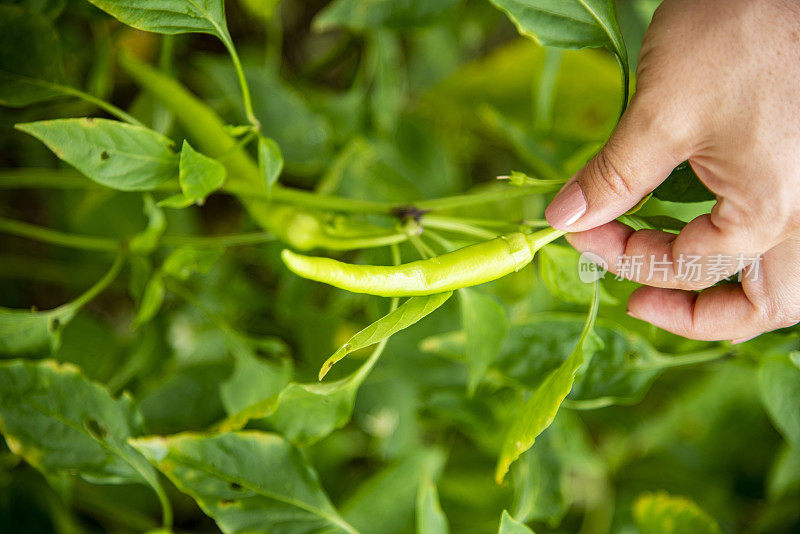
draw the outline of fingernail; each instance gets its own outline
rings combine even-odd
[[[626,311],[626,314],[631,317],[638,320],[644,320],[642,319],[630,311]]]
[[[586,213],[588,206],[586,198],[579,184],[575,181],[573,181],[557,194],[553,201],[549,204],[545,211],[545,216],[548,222],[555,228],[564,229],[573,224]]]
[[[740,344],[753,339],[758,336],[756,335],[752,336],[739,338],[734,339],[730,341],[732,345]]]

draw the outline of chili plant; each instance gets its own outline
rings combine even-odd
[[[587,284],[578,277],[579,257],[542,218],[543,208],[556,190],[600,148],[627,104],[637,47],[657,0],[446,0],[301,2],[294,0],[13,0],[0,6],[0,190],[0,431],[3,437],[0,517],[5,531],[164,531],[405,533],[486,532],[791,532],[800,526],[800,370],[797,329],[788,329],[739,345],[690,341],[656,330],[625,315],[625,302],[634,284],[609,276]],[[713,207],[713,197],[685,164],[621,221],[635,227],[673,231]]]

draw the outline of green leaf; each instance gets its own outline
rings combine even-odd
[[[160,495],[167,517],[170,513],[154,469],[127,442],[128,438],[142,434],[143,419],[129,396],[123,396],[115,401],[104,387],[85,378],[76,367],[47,360],[36,362],[18,360],[0,363],[0,428],[10,449],[46,475],[77,474],[88,481],[102,484],[147,483]]]
[[[432,478],[428,477],[421,482],[417,495],[416,508],[416,530],[417,534],[448,534],[449,530],[447,519],[440,505],[436,486]]]
[[[327,5],[315,18],[313,23],[318,32],[341,27],[345,27],[354,30],[370,30],[379,27],[399,28],[428,25],[433,23],[451,10],[458,4],[460,0],[407,0],[399,2],[352,0],[334,0]]]
[[[474,289],[460,289],[459,293],[461,308],[461,319],[462,327],[466,335],[466,342],[465,353],[469,372],[468,393],[472,394],[499,352],[508,329],[506,313],[502,305],[492,298]]]
[[[723,357],[728,351],[723,347],[712,347],[708,349],[680,354],[661,353],[639,334],[627,330],[613,322],[597,319],[592,338],[598,341],[591,357],[576,378],[569,397],[572,408],[593,408],[613,404],[630,404],[638,401],[664,369],[712,361]],[[511,325],[502,348],[492,367],[522,387],[532,389],[538,388],[549,374],[560,366],[570,355],[583,328],[584,318],[576,314],[556,313],[551,312],[532,316],[523,322]],[[422,341],[420,345],[421,350],[461,361],[466,355],[466,334],[463,330],[433,336]]]
[[[54,352],[60,344],[60,334],[64,327],[74,316],[74,310],[58,308],[53,310],[42,312],[14,309],[0,308],[0,354],[7,356],[43,356]]]
[[[241,428],[251,419],[263,419],[293,443],[302,446],[313,444],[349,422],[352,416],[356,393],[370,371],[382,353],[387,341],[385,338],[377,346],[369,358],[348,377],[333,382],[305,384],[293,382],[289,384],[277,395],[266,398],[231,416],[220,424],[220,429],[227,431]]]
[[[397,124],[405,102],[406,92],[406,82],[404,74],[403,59],[399,37],[390,31],[379,31],[370,33],[367,49],[367,67],[371,73],[372,83],[370,94],[370,108],[373,120],[378,130],[383,133],[391,133],[396,130]]]
[[[767,494],[770,501],[776,501],[785,497],[791,497],[800,493],[800,450],[795,449],[787,445],[778,454],[768,476],[767,487]]]
[[[229,343],[236,362],[232,375],[220,385],[220,397],[227,413],[232,415],[241,412],[267,398],[271,398],[279,394],[288,384],[291,378],[292,370],[291,360],[283,359],[277,362],[260,359],[246,343],[239,339],[232,339]]]
[[[207,33],[222,37],[228,35],[223,0],[88,0],[93,4],[125,24],[140,30],[168,34],[193,33]]]
[[[550,244],[538,251],[539,270],[542,280],[553,295],[560,300],[577,304],[587,304],[591,302],[592,296],[592,284],[582,281],[579,274],[580,262],[580,254],[571,248]],[[606,291],[600,281],[600,304],[611,305],[617,304],[617,300]]]
[[[213,518],[223,532],[287,532],[308,533],[322,531],[356,533],[355,529],[341,518],[320,485],[317,474],[298,451],[278,434],[244,431],[211,436],[188,433],[164,437],[149,437],[132,440],[132,445],[143,454],[182,491],[192,497],[206,514]]]
[[[542,45],[564,48],[606,47],[618,56],[625,69],[627,69],[627,53],[617,21],[613,0],[491,0],[493,4],[506,13],[522,35],[533,38]]]
[[[0,7],[0,105],[19,107],[57,97],[63,94],[53,86],[57,83],[62,82],[64,77],[60,59],[60,47],[58,37],[51,23],[41,15],[24,9],[18,6],[5,5]]]
[[[627,50],[618,24],[614,0],[490,0],[493,4],[506,13],[521,34],[534,39],[541,45],[565,48],[606,47],[616,56],[622,73],[622,110],[627,106],[630,81],[630,69]]]
[[[161,309],[165,295],[165,290],[163,278],[161,273],[155,273],[146,284],[139,308],[133,322],[133,327],[137,328],[151,321]]]
[[[192,204],[203,205],[207,196],[223,186],[226,176],[226,168],[216,160],[208,157],[196,151],[189,145],[188,141],[184,140],[179,162],[179,183],[182,191],[182,195],[176,195],[163,200],[159,204],[167,207],[182,208]]]
[[[32,311],[16,309],[0,308],[0,355],[13,356],[46,356],[56,351],[60,343],[60,336],[63,329],[85,305],[104,289],[115,279],[123,265],[124,256],[120,253],[107,273],[89,289],[73,301],[48,311]]]
[[[388,338],[394,334],[411,326],[443,305],[451,296],[452,292],[437,294],[419,297],[412,297],[407,300],[399,307],[354,335],[331,356],[323,365],[319,373],[320,380],[325,376],[332,366],[352,352],[369,346]]]
[[[207,274],[226,251],[223,249],[201,249],[188,246],[184,246],[175,250],[167,257],[162,266],[161,269],[164,274],[178,280],[186,281],[194,274]]]
[[[709,190],[696,174],[688,162],[684,162],[674,169],[668,178],[653,191],[653,196],[658,199],[667,201],[693,203],[695,202],[716,201],[716,195]]]
[[[640,534],[681,534],[685,533],[700,534],[720,534],[721,530],[715,520],[693,502],[685,497],[672,496],[664,492],[653,493],[647,493],[640,495],[633,504],[632,509],[634,518]]]
[[[177,157],[170,149],[172,141],[152,130],[142,127],[106,119],[78,118],[50,120],[29,123],[17,124],[16,128],[39,139],[61,159],[71,164],[89,178],[96,182],[114,189],[125,191],[142,191],[152,189],[174,177],[177,171]]]
[[[800,369],[793,362],[789,355],[766,359],[763,363],[759,375],[759,383],[762,402],[776,427],[793,448],[800,450]]]
[[[513,514],[522,521],[547,521],[551,524],[557,524],[567,511],[568,505],[564,494],[565,480],[570,460],[563,450],[563,425],[559,424],[560,416],[537,438],[536,446],[522,454],[511,470],[515,497]]]
[[[442,468],[445,459],[441,451],[434,449],[424,449],[408,456],[377,472],[358,487],[353,495],[341,505],[342,515],[363,534],[403,534],[413,531],[413,519],[417,496],[417,489],[423,480],[437,477]]]
[[[259,135],[258,142],[258,160],[259,170],[269,193],[272,187],[277,181],[283,169],[284,164],[284,160],[279,146],[273,139]]]
[[[148,255],[155,251],[162,236],[166,229],[166,218],[162,209],[157,205],[149,194],[143,195],[143,212],[147,216],[148,222],[147,226],[144,230],[132,237],[129,243],[129,248],[133,253],[141,255]]]
[[[573,352],[561,365],[552,372],[532,394],[512,424],[504,440],[495,473],[495,482],[501,484],[510,466],[519,456],[533,445],[536,437],[551,424],[562,402],[570,392],[577,372],[583,363],[587,340],[593,330],[599,304],[599,286],[595,282],[594,298],[583,331]]]
[[[524,524],[517,521],[504,509],[502,516],[499,530],[499,534],[534,534],[532,530]]]

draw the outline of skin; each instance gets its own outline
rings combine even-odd
[[[629,107],[604,149],[569,181],[545,212],[552,226],[572,232],[566,237],[578,251],[599,253],[614,273],[620,256],[645,256],[641,275],[629,277],[646,285],[633,292],[627,305],[630,315],[690,339],[742,341],[766,332],[800,322],[800,104],[800,3],[789,0],[664,0],[646,33],[638,65],[638,87]],[[677,235],[651,230],[634,231],[614,220],[656,187],[683,160],[688,160],[701,180],[718,196],[711,214],[694,219]],[[713,256],[719,254],[752,256],[762,254],[760,265],[749,264],[740,283],[711,287],[713,283],[738,271],[733,267],[714,273]],[[682,256],[701,255],[702,275],[698,281],[678,277],[675,260]],[[651,261],[670,261],[666,279],[646,280]],[[582,189],[586,210],[573,224],[564,224],[574,216]],[[574,192],[565,212],[566,188],[575,181],[581,186],[577,196]]]

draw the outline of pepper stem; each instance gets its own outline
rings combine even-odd
[[[549,227],[548,228],[526,235],[527,240],[532,251],[535,253],[544,246],[553,241],[566,234],[566,231],[559,230]]]

